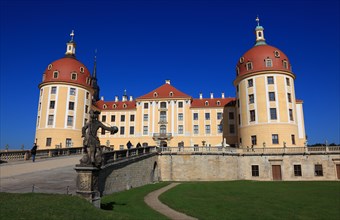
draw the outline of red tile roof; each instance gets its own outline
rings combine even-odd
[[[234,104],[231,102],[235,101],[235,98],[231,98],[229,97],[227,98],[207,98],[197,99],[193,99],[191,104],[191,108],[209,108],[218,107],[222,107],[229,104]],[[219,102],[219,106],[218,104]]]
[[[106,101],[100,100],[96,102],[96,106],[101,110],[135,110],[136,108],[136,101]]]
[[[190,98],[192,97],[180,91],[171,85],[167,83],[165,83],[165,84],[146,94],[137,98],[137,100],[140,99],[155,99],[168,98],[172,99],[185,98]]]

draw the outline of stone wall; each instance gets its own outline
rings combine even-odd
[[[108,194],[115,192],[122,191],[135,187],[137,187],[152,183],[159,180],[158,162],[157,153],[152,153],[150,154],[144,155],[124,160],[118,161],[112,164],[109,164],[100,171],[99,178],[99,190],[102,196]]]
[[[340,164],[340,158],[339,154],[335,155],[329,154],[314,154],[306,155],[302,154],[282,155],[236,155],[214,154],[201,155],[189,154],[163,154],[158,156],[158,161],[160,172],[160,179],[163,181],[213,181],[236,180],[254,180],[269,181],[273,180],[273,165],[279,165],[281,172],[281,179],[290,181],[303,180],[337,180],[336,164]],[[322,165],[323,176],[315,176],[315,164]],[[294,171],[294,165],[300,165],[302,176],[295,176]],[[259,170],[259,176],[252,176],[252,165],[258,166]]]

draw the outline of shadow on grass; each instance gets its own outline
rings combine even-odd
[[[104,210],[113,210],[114,208],[114,206],[121,205],[121,206],[125,206],[127,204],[123,203],[110,202],[108,203],[102,203],[100,208]]]

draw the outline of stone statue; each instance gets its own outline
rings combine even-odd
[[[114,134],[118,132],[118,128],[116,126],[110,127],[106,126],[98,120],[98,116],[101,112],[97,111],[90,110],[90,119],[88,123],[82,128],[82,137],[84,137],[83,144],[84,148],[84,152],[86,153],[80,161],[80,165],[89,165],[100,166],[101,164],[101,159],[102,161],[101,154],[102,150],[100,144],[99,138],[97,136],[97,132],[99,128],[110,131]]]

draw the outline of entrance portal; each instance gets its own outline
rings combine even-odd
[[[272,170],[273,180],[280,181],[278,180],[282,180],[281,170],[281,166],[279,165],[272,165]]]

